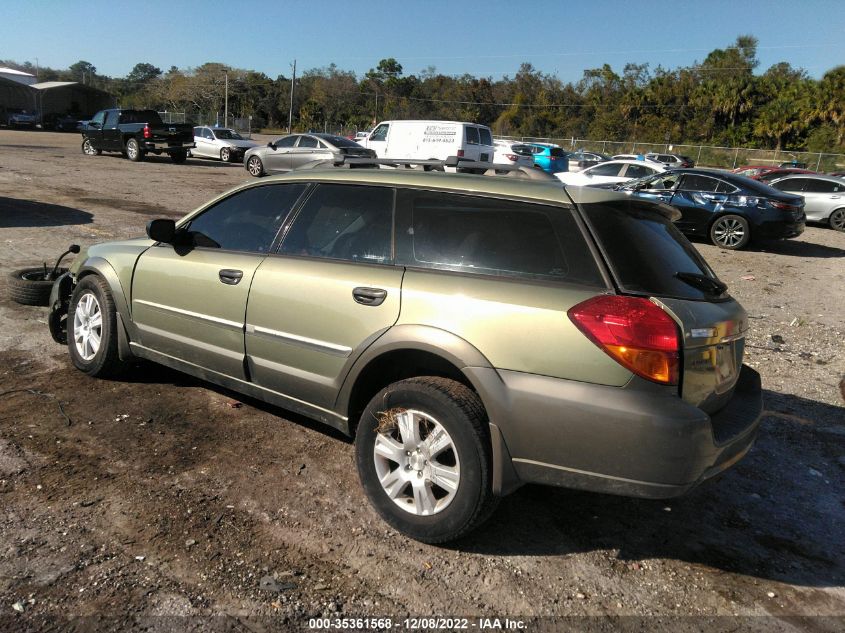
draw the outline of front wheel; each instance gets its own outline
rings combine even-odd
[[[95,149],[90,140],[90,139],[85,138],[82,143],[82,152],[88,156],[101,155],[102,150]]]
[[[224,147],[220,151],[220,160],[223,162],[229,162],[231,159],[231,152],[229,148]]]
[[[480,525],[492,512],[499,499],[492,494],[492,458],[485,411],[477,394],[461,383],[440,377],[419,377],[396,382],[382,390],[372,399],[363,413],[356,432],[356,459],[360,480],[370,502],[385,521],[404,534],[421,542],[438,543],[456,539]]]
[[[125,153],[127,157],[130,161],[137,162],[141,161],[143,158],[143,153],[137,140],[131,137],[127,142],[125,146]]]
[[[829,219],[830,227],[836,230],[845,232],[845,208],[840,208],[833,211]]]
[[[253,156],[249,158],[246,166],[247,170],[252,176],[257,177],[261,177],[264,173],[263,164],[260,158],[256,156]]]
[[[714,221],[710,229],[710,238],[713,243],[721,248],[732,250],[738,250],[744,248],[749,242],[751,238],[750,226],[747,220],[741,216],[728,214],[728,215],[721,216]]]
[[[78,369],[91,376],[103,378],[117,376],[125,370],[126,364],[120,360],[118,352],[117,325],[116,311],[112,295],[105,281],[94,275],[88,275],[78,283],[71,297],[68,312],[68,344],[69,354],[73,363]]]

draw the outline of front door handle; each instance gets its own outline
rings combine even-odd
[[[243,273],[241,270],[229,269],[223,269],[219,271],[219,278],[222,283],[229,285],[237,285],[243,277]]]
[[[383,303],[387,295],[387,291],[383,289],[363,287],[357,287],[353,289],[352,295],[355,301],[361,305],[372,306],[378,306]]]
[[[833,195],[829,197],[832,199],[838,199],[842,196],[837,195]]]

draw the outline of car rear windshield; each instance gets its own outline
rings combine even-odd
[[[348,148],[358,148],[360,147],[359,143],[343,137],[325,134],[318,135],[318,137],[325,140],[330,143],[336,147],[341,148],[343,147]]]
[[[146,123],[150,125],[157,126],[163,125],[161,118],[155,110],[126,110],[120,112],[120,123]]]
[[[566,156],[566,154],[563,149],[559,148],[550,148],[550,155],[553,156],[558,157],[562,157]]]
[[[694,285],[678,277],[676,273],[687,273],[716,280],[715,274],[696,250],[671,221],[648,203],[623,201],[584,204],[580,206],[596,237],[620,289],[630,293],[661,297],[671,297],[695,300],[714,300],[714,293],[705,289],[707,284]]]

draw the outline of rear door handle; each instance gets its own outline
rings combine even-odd
[[[219,278],[222,283],[229,285],[237,285],[243,277],[243,273],[241,270],[229,269],[221,269],[219,272]]]
[[[361,305],[372,306],[378,306],[383,303],[387,295],[387,291],[383,289],[364,287],[357,287],[353,289],[352,295],[355,301]]]
[[[832,199],[838,199],[842,196],[837,195],[833,195],[829,197]]]

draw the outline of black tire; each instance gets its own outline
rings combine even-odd
[[[710,227],[709,234],[710,239],[713,244],[721,248],[729,250],[738,250],[747,246],[751,239],[751,232],[749,222],[742,216],[730,214],[720,216],[713,221]]]
[[[10,298],[19,304],[35,306],[48,306],[51,292],[53,285],[53,280],[44,280],[44,267],[22,269],[11,272],[7,278]],[[67,271],[67,268],[59,268],[56,274],[56,278]]]
[[[88,138],[83,140],[81,147],[82,153],[88,156],[92,156],[96,155],[98,156],[102,154],[102,150],[95,149]]]
[[[429,376],[407,379],[391,384],[376,395],[364,410],[356,432],[356,459],[359,476],[366,495],[380,516],[395,529],[413,539],[428,543],[440,543],[457,539],[474,529],[490,516],[498,503],[498,498],[492,494],[492,455],[486,413],[478,395],[466,386],[450,379]],[[409,410],[416,411],[436,421],[448,435],[450,448],[440,455],[452,453],[451,458],[458,466],[457,485],[447,505],[428,514],[417,514],[412,507],[415,500],[402,499],[395,501],[388,495],[379,478],[375,445],[386,412]],[[437,504],[449,493],[437,485],[435,476],[419,470],[417,477],[425,477],[425,488],[441,492]],[[411,468],[423,468],[420,456],[416,466],[402,467],[399,463],[389,472],[416,472]],[[405,490],[405,497],[413,491],[412,482],[397,485],[395,499]],[[424,456],[434,464],[438,457],[433,453]]]
[[[261,160],[258,156],[251,156],[247,161],[245,165],[246,170],[254,177],[260,177],[264,175],[264,171],[263,164]]]
[[[135,137],[127,140],[125,147],[125,153],[128,159],[133,162],[141,162],[144,158],[144,153]]]
[[[230,162],[232,158],[232,153],[228,146],[220,149],[220,160],[223,162]]]
[[[829,218],[829,224],[832,229],[845,232],[845,208],[834,209]]]
[[[187,161],[187,151],[182,151],[180,152],[172,152],[170,155],[171,159],[174,163],[181,164]]]
[[[72,362],[79,370],[93,377],[107,378],[121,376],[128,365],[120,360],[118,352],[117,314],[111,292],[103,279],[95,275],[90,275],[83,278],[76,286],[69,302],[67,322],[68,333],[67,338],[69,354]],[[76,314],[82,302],[90,295],[95,299],[101,316],[100,325],[100,342],[97,350],[89,359],[87,354],[83,355],[77,344]]]

